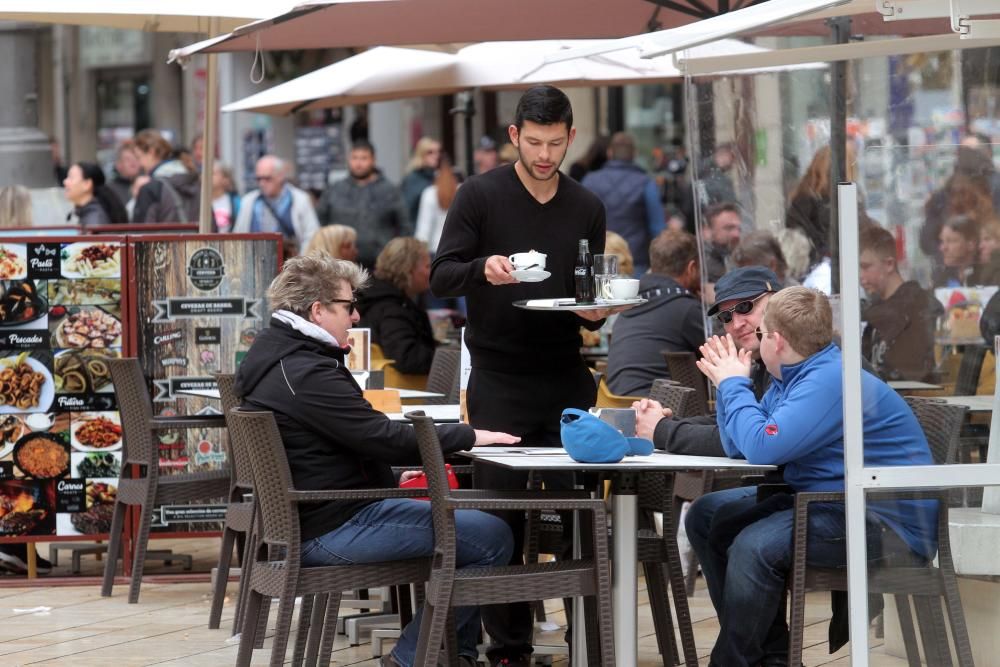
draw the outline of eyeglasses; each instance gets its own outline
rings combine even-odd
[[[775,333],[779,333],[774,331],[765,331],[758,327],[755,331],[758,341],[762,341],[765,335]]]
[[[254,178],[258,182],[266,182],[274,180],[275,177],[272,175],[258,175]]]
[[[348,306],[348,311],[349,315],[353,315],[357,310],[357,299],[332,299],[327,302],[330,303],[337,303],[344,304]]]
[[[768,293],[766,292],[752,299],[739,302],[730,308],[718,311],[716,316],[721,324],[728,324],[733,321],[734,313],[744,315],[749,314],[753,309],[756,302]]]

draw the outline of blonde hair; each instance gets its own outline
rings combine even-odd
[[[314,233],[306,250],[306,254],[314,254],[324,252],[334,258],[343,259],[340,255],[343,245],[349,241],[356,241],[357,233],[355,229],[349,226],[336,224],[322,227]]]
[[[407,173],[416,170],[424,166],[423,161],[424,157],[435,147],[440,147],[440,142],[428,136],[424,136],[418,140],[412,152],[412,156],[407,166]]]
[[[26,187],[18,185],[0,187],[0,228],[6,229],[32,226],[32,208],[30,192]]]
[[[831,159],[830,146],[826,145],[817,151],[802,178],[792,194],[791,199],[804,195],[822,199],[832,199],[830,177]],[[848,143],[845,148],[846,177],[848,181],[857,181],[856,158],[856,152],[853,145]]]
[[[391,284],[403,292],[407,292],[411,284],[413,272],[418,262],[425,256],[429,256],[429,250],[426,243],[413,237],[397,237],[389,241],[377,257],[374,270],[375,277]]]
[[[272,310],[287,310],[309,320],[309,311],[313,303],[318,302],[327,305],[335,298],[342,281],[347,281],[353,290],[359,290],[367,284],[369,277],[367,271],[352,262],[335,258],[321,251],[314,254],[301,255],[290,259],[284,263],[281,273],[273,280],[268,289],[267,294]]]
[[[806,275],[810,266],[810,257],[811,245],[808,238],[802,231],[796,228],[779,230],[777,238],[787,265],[787,275],[798,281]]]
[[[634,273],[634,260],[627,242],[623,237],[614,232],[608,231],[606,237],[605,253],[618,256],[618,266],[619,274],[625,276],[632,276]]]
[[[832,311],[827,297],[819,291],[807,287],[796,286],[780,290],[768,300],[763,320],[767,332],[779,332],[794,351],[805,357],[809,357],[828,346],[832,340]]]

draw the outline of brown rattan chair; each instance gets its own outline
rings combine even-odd
[[[253,494],[253,480],[248,455],[243,449],[242,442],[234,442],[230,436],[228,450],[230,466],[230,489],[208,625],[209,629],[219,629],[229,575],[234,545],[238,548],[240,556],[240,582],[232,629],[233,635],[239,631],[246,592],[245,583],[253,561],[248,556],[252,553],[251,536],[255,506],[254,500],[246,500],[246,494]],[[224,415],[228,415],[231,410],[239,406],[239,400],[235,392],[235,376],[231,374],[217,374],[216,377]]]
[[[166,429],[182,429],[226,426],[222,416],[165,418],[153,417],[149,391],[139,362],[136,358],[108,359],[123,428],[123,457],[111,525],[101,595],[109,597],[112,593],[116,566],[123,544],[122,537],[127,506],[138,506],[140,510],[138,530],[133,543],[134,553],[128,599],[129,603],[137,603],[139,594],[154,508],[162,504],[187,503],[223,498],[229,493],[230,473],[228,467],[202,472],[160,475],[158,450],[153,434]]]
[[[890,594],[894,596],[909,665],[921,665],[910,609],[910,597],[914,603],[927,665],[952,665],[951,652],[938,598],[944,599],[958,663],[961,667],[972,666],[971,649],[960,600],[951,552],[948,522],[949,495],[947,491],[917,492],[874,492],[868,496],[872,501],[925,499],[939,499],[938,526],[938,564],[926,563],[912,554],[893,555],[884,563],[869,566],[869,591],[873,594]],[[847,591],[846,569],[806,567],[808,505],[813,502],[844,502],[844,493],[796,493],[795,506],[793,560],[790,582],[789,664],[800,664],[803,646],[805,592],[815,590]],[[949,405],[933,398],[907,397],[907,401],[924,430],[935,464],[952,464],[958,460],[959,435],[966,411],[966,407]]]
[[[675,478],[685,476],[672,473],[645,473],[640,477],[638,495],[639,514],[638,559],[643,566],[658,648],[665,664],[697,665],[698,661],[690,613],[687,600],[688,595],[677,544],[677,522],[679,518],[679,506],[675,508],[673,501]],[[653,382],[649,397],[672,411],[675,417],[684,418],[696,391],[669,379],[658,379]],[[685,661],[680,660],[674,632],[673,618],[667,593],[668,584],[673,594],[674,608]],[[657,532],[653,515],[657,512],[662,513],[662,535]]]
[[[563,597],[586,596],[595,608],[600,637],[588,634],[588,654],[591,664],[614,665],[614,656],[607,518],[604,502],[582,494],[535,492],[514,493],[479,490],[464,491],[448,489],[440,444],[431,419],[417,412],[406,415],[414,422],[432,504],[435,539],[435,549],[416,654],[418,665],[436,665],[443,641],[450,651],[445,664],[457,664],[452,607],[493,604]],[[593,558],[487,568],[456,570],[455,509],[508,510],[556,509],[590,512],[593,519]]]
[[[709,414],[707,380],[697,367],[695,354],[691,352],[676,352],[664,350],[662,353],[667,365],[671,379],[685,386],[695,389],[696,393],[689,411],[688,416],[696,416]]]
[[[252,412],[236,409],[228,414],[231,437],[253,446],[247,447],[258,501],[257,526],[260,539],[255,542],[254,564],[247,583],[248,594],[243,619],[237,667],[249,665],[267,607],[262,601],[271,597],[280,599],[270,661],[272,667],[283,665],[296,597],[304,596],[294,664],[298,664],[304,634],[301,626],[306,622],[309,627],[305,664],[329,665],[342,591],[425,582],[428,576],[430,559],[413,559],[338,566],[304,567],[300,566],[301,544],[298,506],[302,503],[348,500],[378,499],[422,496],[427,492],[420,489],[376,489],[299,491],[294,488],[284,448],[273,414],[269,412]]]
[[[458,347],[444,346],[436,348],[427,382],[427,391],[444,394],[444,397],[426,399],[426,404],[458,404],[460,399],[460,379],[461,351]]]

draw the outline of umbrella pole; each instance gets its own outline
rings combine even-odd
[[[217,53],[207,53],[206,78],[205,115],[203,138],[203,156],[201,180],[199,219],[199,233],[211,233],[213,229],[212,196],[212,189],[217,129],[218,107],[218,89],[217,85],[218,73]],[[212,18],[210,36],[219,33],[218,18]]]
[[[832,293],[839,294],[840,280],[840,255],[838,227],[839,213],[839,202],[834,190],[834,186],[847,180],[846,150],[847,136],[846,130],[847,114],[846,106],[847,90],[847,74],[848,62],[842,60],[831,63],[831,80],[830,181],[830,223],[829,227],[831,262],[831,277]],[[832,41],[836,44],[846,44],[849,40],[851,21],[850,17],[839,17],[827,21],[831,31]]]
[[[466,177],[474,176],[474,161],[473,118],[476,112],[474,98],[474,92],[470,90],[459,93],[461,106],[457,106],[449,111],[452,114],[463,114],[463,120],[465,139],[465,161]]]

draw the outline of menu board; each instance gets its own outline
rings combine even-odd
[[[102,237],[24,240],[0,236],[0,539],[37,536],[100,536],[109,530],[121,461],[122,431],[107,360],[122,355],[125,331],[122,292],[123,238]]]
[[[269,317],[265,291],[278,272],[280,234],[220,234],[208,236],[130,236],[133,300],[135,311],[135,349],[151,386],[154,414],[169,416],[181,414],[221,414],[219,400],[185,393],[191,391],[216,389],[213,373],[232,373]],[[223,429],[204,428],[189,430],[158,430],[160,475],[215,469],[227,461]],[[160,519],[153,525],[180,532],[205,528],[203,522],[220,518],[215,515],[168,512],[156,512]]]

